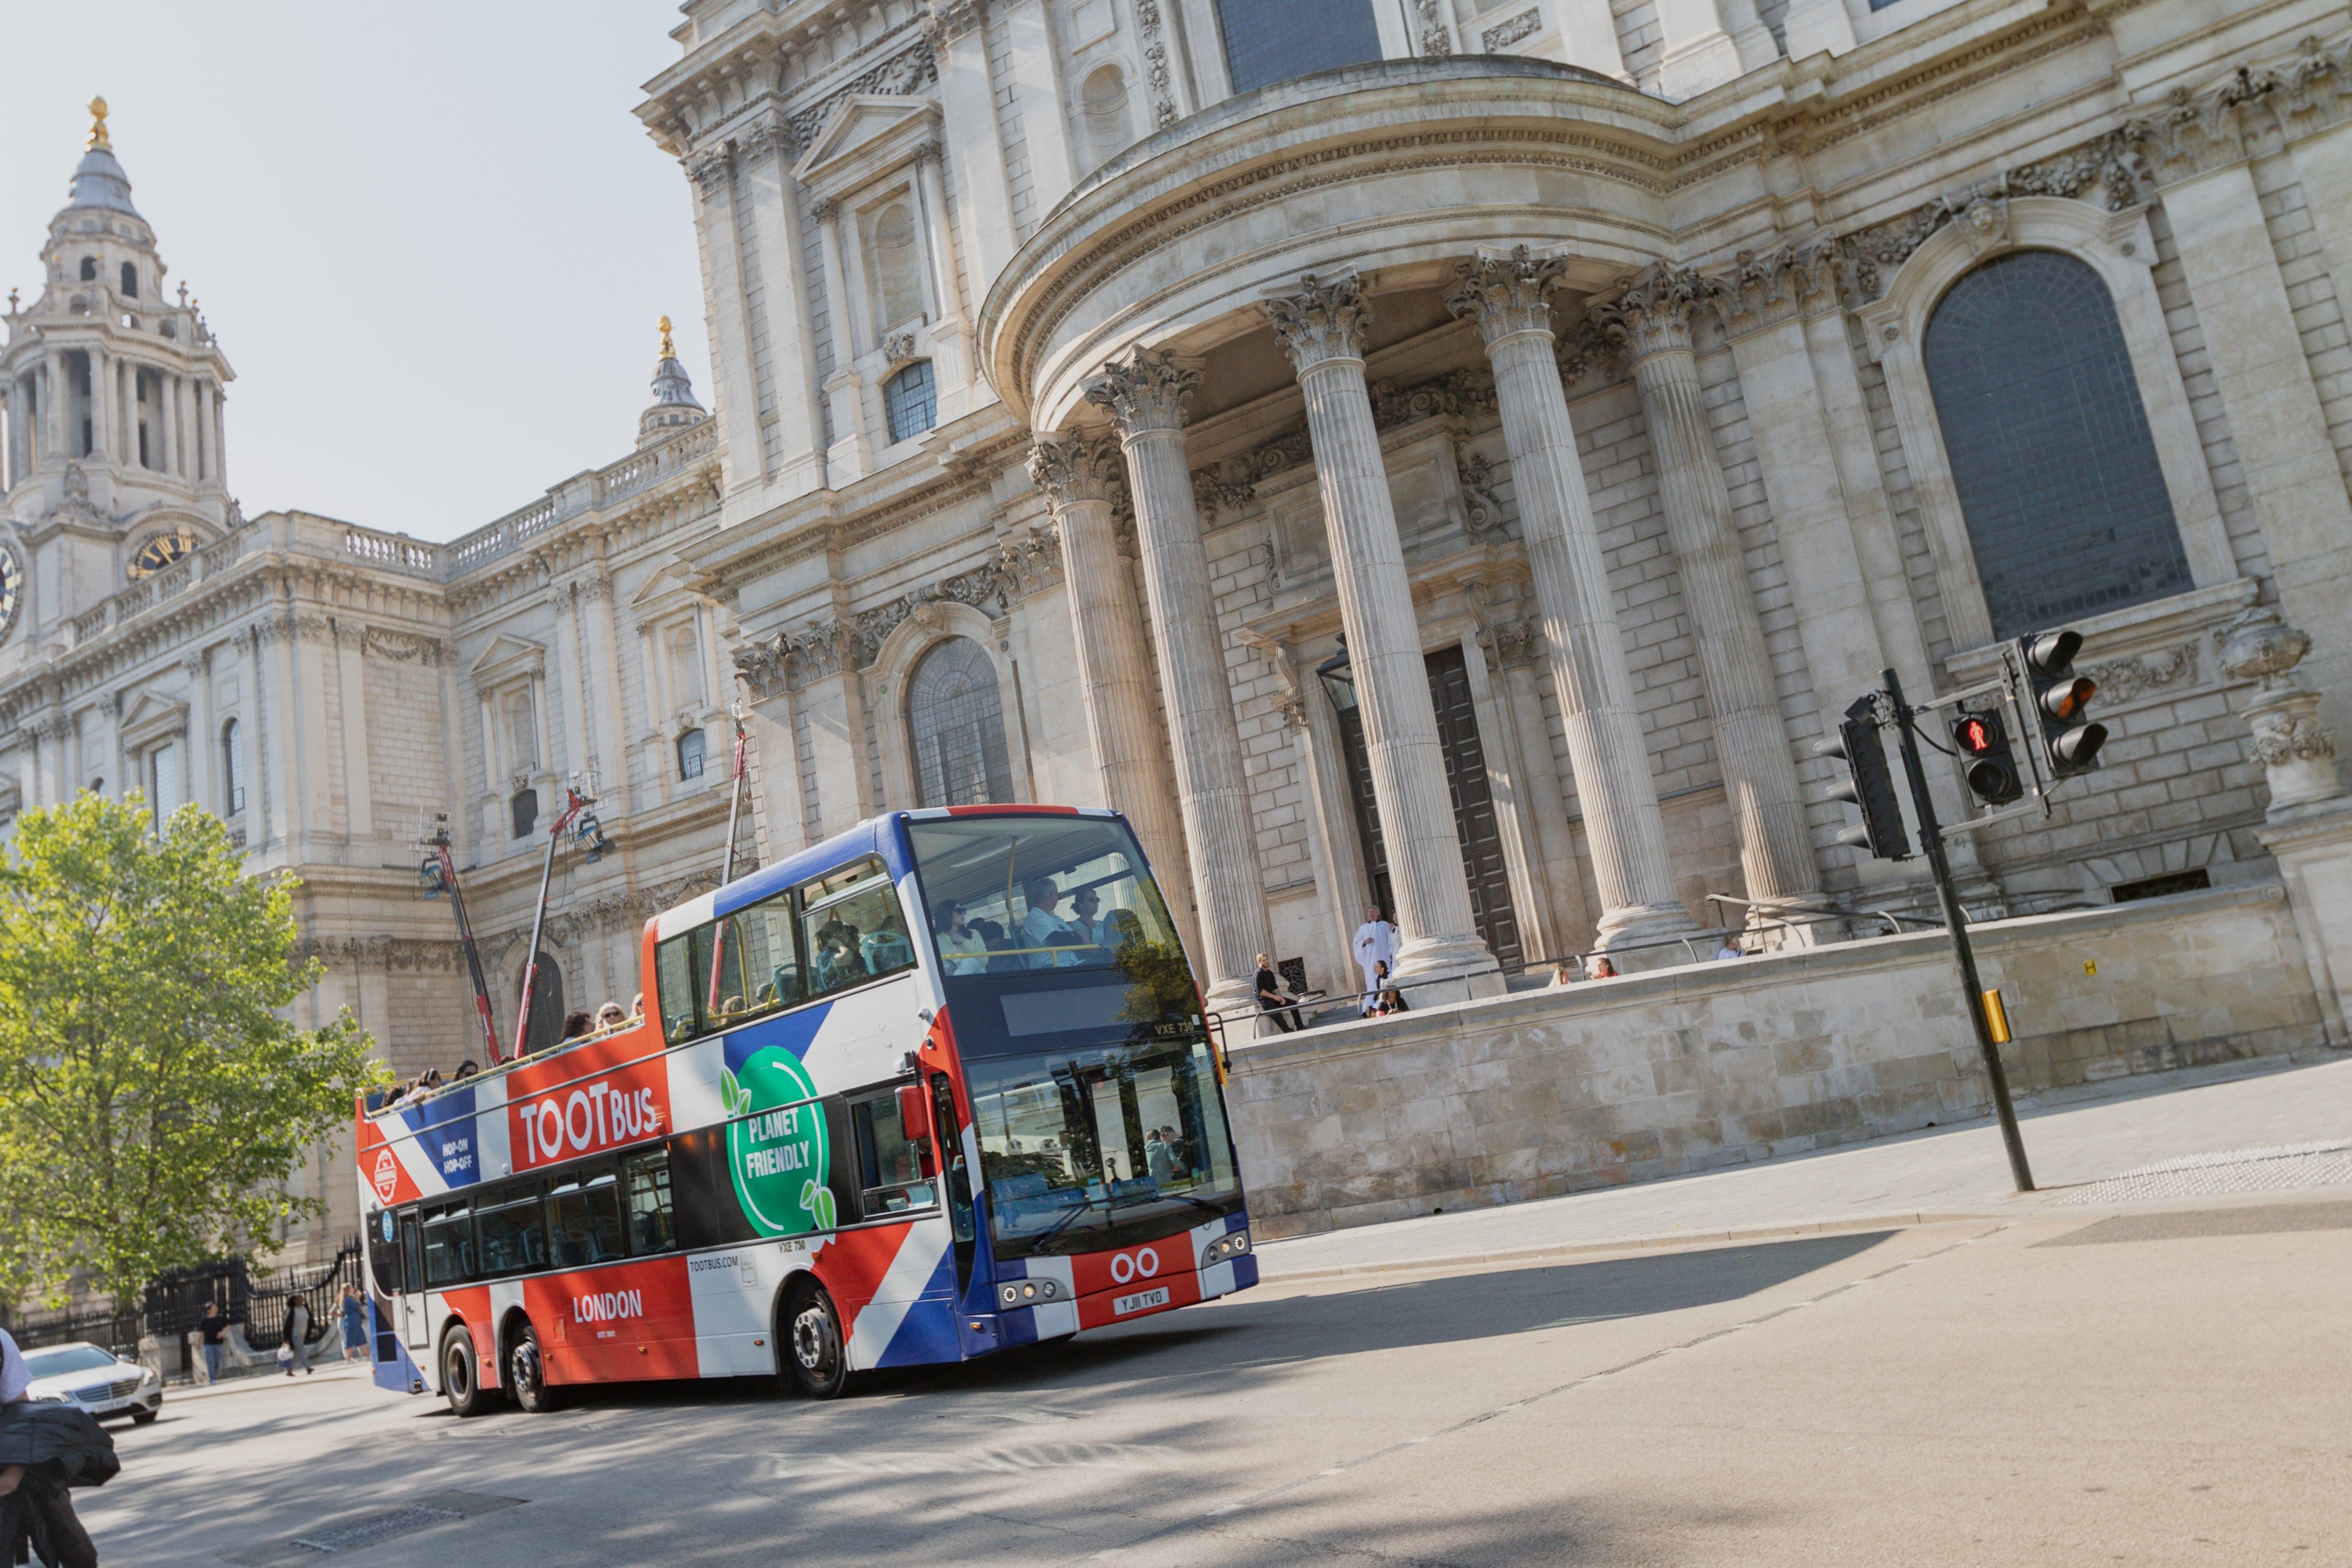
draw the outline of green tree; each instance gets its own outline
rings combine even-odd
[[[289,1196],[287,1184],[308,1148],[352,1113],[354,1093],[386,1080],[348,1012],[318,1029],[298,1029],[281,1014],[322,977],[320,962],[294,963],[293,878],[247,879],[222,822],[193,805],[180,809],[157,833],[139,795],[119,803],[86,792],[71,803],[23,814],[0,872],[0,1289],[14,1299],[61,1300],[77,1269],[127,1308],[161,1271],[252,1249],[286,1219],[320,1213],[319,1203]]]

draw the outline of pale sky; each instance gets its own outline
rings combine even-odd
[[[677,58],[676,0],[399,0],[399,4],[265,0],[0,0],[0,55],[9,65],[0,100],[0,290],[39,291],[38,251],[84,147],[91,96],[108,99],[112,142],[168,269],[167,292],[187,281],[237,374],[228,390],[228,479],[247,515],[295,507],[439,542],[488,522],[572,475],[627,455],[656,359],[656,318],[673,317],[679,353],[706,407],[712,391],[688,181],[633,116],[642,83]]]

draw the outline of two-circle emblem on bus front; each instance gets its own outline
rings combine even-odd
[[[1146,1247],[1131,1254],[1122,1253],[1114,1256],[1108,1268],[1115,1283],[1123,1285],[1139,1277],[1145,1279],[1154,1278],[1160,1270],[1160,1262],[1154,1248]]]

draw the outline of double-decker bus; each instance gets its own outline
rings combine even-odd
[[[1125,821],[1112,812],[1019,805],[933,809],[886,815],[649,920],[643,938],[644,1013],[623,1026],[474,1076],[417,1100],[358,1107],[357,1154],[380,1372],[406,1359],[432,1373],[460,1416],[506,1397],[535,1412],[572,1385],[633,1379],[768,1374],[824,1398],[865,1369],[959,1361],[1216,1298],[1257,1282],[1214,1043],[1198,989],[1160,894]]]

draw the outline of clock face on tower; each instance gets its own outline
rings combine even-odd
[[[21,562],[13,548],[0,542],[0,641],[5,641],[12,631],[22,606],[25,574]]]
[[[144,542],[135,554],[128,569],[128,578],[135,582],[164,568],[184,557],[196,547],[197,541],[192,531],[183,525],[172,531],[156,535]]]

